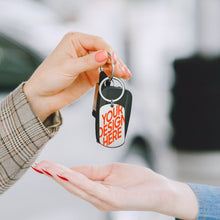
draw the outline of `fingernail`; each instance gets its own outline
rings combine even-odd
[[[98,54],[97,52],[95,56],[95,60],[100,63],[105,61],[106,59],[107,61],[108,56],[105,50],[101,50],[103,51],[99,51]]]
[[[42,168],[43,172],[52,177],[53,175],[44,169],[43,170]]]
[[[70,181],[68,179],[59,175],[56,175],[61,179],[66,181]]]
[[[119,65],[119,67],[124,74],[125,72],[125,70],[123,66]]]
[[[44,174],[43,172],[39,170],[32,166],[31,167],[32,169],[39,173]]]
[[[130,70],[126,67],[124,67],[124,68],[126,72],[127,73],[131,74]]]
[[[125,71],[129,77],[129,79],[132,75],[130,71],[127,67],[123,68],[125,69]]]
[[[112,55],[114,62],[115,65],[117,62],[117,54],[116,56],[115,52],[113,52]]]

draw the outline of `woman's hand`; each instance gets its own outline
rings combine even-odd
[[[121,60],[117,58],[112,49],[102,38],[95,36],[79,33],[67,33],[55,49],[36,70],[30,79],[26,83],[24,87],[24,91],[33,109],[38,116],[43,121],[51,114],[73,102],[84,94],[98,82],[99,74],[98,68],[104,65],[105,72],[109,75],[111,74],[111,64],[107,52],[109,52],[113,55],[115,66],[115,76],[126,79],[130,79],[131,75],[128,69]]]
[[[125,210],[132,210],[153,211],[176,217],[183,219],[188,219],[192,220],[196,219],[198,208],[197,199],[190,187],[186,184],[170,180],[158,174],[147,168],[134,165],[116,163],[102,166],[87,166],[73,167],[70,169],[61,165],[46,161],[43,161],[33,167],[32,168],[39,172],[46,174],[71,193],[89,202],[99,209],[104,211]]]

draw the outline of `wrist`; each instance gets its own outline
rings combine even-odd
[[[164,201],[164,206],[160,206],[165,210],[162,210],[164,214],[176,217],[177,218],[187,220],[196,220],[198,215],[198,203],[197,198],[193,191],[192,190],[187,184],[167,179],[167,187],[165,192],[166,194],[166,201]]]
[[[44,122],[48,116],[52,114],[54,112],[50,111],[49,106],[44,100],[45,98],[37,94],[38,93],[34,91],[34,87],[30,85],[29,81],[25,83],[23,87],[24,94],[25,94],[28,101],[31,106],[32,109],[42,122]]]

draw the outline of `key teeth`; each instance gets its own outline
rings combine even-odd
[[[109,105],[113,108],[114,107],[114,103],[112,99],[111,101],[111,105]]]
[[[92,116],[95,117],[96,117],[96,111],[94,109],[92,112]]]

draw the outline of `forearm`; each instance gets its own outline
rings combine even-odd
[[[167,215],[186,220],[196,220],[198,215],[198,203],[197,198],[195,194],[191,188],[187,184],[165,178],[162,177],[161,187],[162,188],[158,190],[158,196],[159,200],[156,205],[154,210],[153,211],[161,213]]]
[[[216,187],[212,186],[195,184],[187,184],[171,180],[165,178],[165,184],[163,184],[164,188],[161,191],[163,192],[158,192],[160,200],[157,204],[155,211],[161,213],[172,216],[176,217],[177,219],[190,220],[202,220],[211,219],[215,220],[220,219],[220,187]]]
[[[61,124],[61,120],[54,120],[52,115],[48,120],[46,120],[44,125],[37,116],[32,109],[22,89],[22,84],[6,98],[0,105],[0,193],[2,193],[14,183],[18,179],[22,176],[22,175],[33,162],[45,143],[55,134]]]
[[[170,190],[171,194],[170,198],[171,198],[172,205],[169,205],[168,213],[167,214],[175,217],[180,219],[189,220],[196,220],[198,215],[198,203],[197,198],[195,194],[191,188],[186,184],[181,182],[171,180],[171,186]]]

